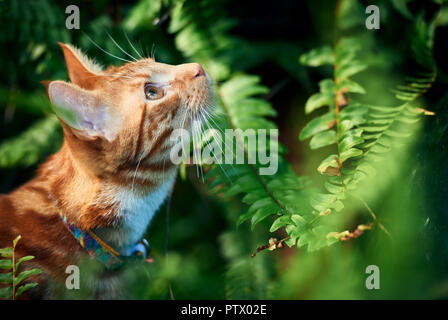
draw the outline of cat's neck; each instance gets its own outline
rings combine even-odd
[[[106,242],[112,246],[123,255],[130,255],[136,243],[142,238],[152,219],[171,191],[175,180],[176,172],[172,172],[167,175],[166,180],[158,187],[145,195],[135,194],[131,189],[123,189],[117,193],[116,198],[120,204],[117,210],[117,214],[119,217],[119,224],[114,227],[108,226],[97,229],[97,234]]]
[[[143,235],[153,216],[166,198],[173,185],[177,169],[172,168],[166,172],[163,181],[145,188],[128,182],[123,183],[115,177],[94,172],[85,165],[77,160],[72,154],[68,146],[64,144],[60,151],[52,156],[39,170],[37,177],[30,182],[34,184],[46,184],[50,198],[54,200],[57,211],[62,211],[68,221],[73,223],[79,228],[85,230],[95,230],[104,241],[123,254],[127,254],[129,250]]]

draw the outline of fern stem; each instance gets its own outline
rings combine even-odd
[[[393,240],[393,238],[391,234],[385,227],[382,223],[378,222],[377,223],[378,225],[382,231],[386,233],[387,237],[388,235],[390,239]]]
[[[366,208],[374,220],[378,219],[377,218],[375,214],[371,208],[369,206],[365,200],[359,196],[355,194],[350,192],[347,190],[348,193],[362,202],[362,203]]]
[[[15,243],[13,243],[12,252],[12,300],[15,300],[16,291],[15,276],[16,271],[15,256]]]

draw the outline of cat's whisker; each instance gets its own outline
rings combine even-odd
[[[192,133],[193,139],[193,159],[196,165],[197,176],[199,179],[199,171],[200,165],[198,164],[200,156],[200,154],[198,157],[198,152],[197,133],[198,129],[196,126],[197,124],[196,115],[193,116],[194,120],[193,129],[193,135]]]
[[[212,119],[208,119],[206,115],[203,116],[206,118],[207,124],[210,129],[214,129],[216,130],[224,136],[225,136],[225,134],[224,130],[215,124],[216,125],[212,125],[209,120],[210,120]]]
[[[151,55],[150,58],[154,60],[155,60],[155,49],[156,51],[155,47],[155,43],[153,43],[151,51]]]
[[[213,152],[213,156],[216,162],[216,164],[218,164],[220,168],[231,184],[233,182],[226,172],[215,154]],[[212,128],[206,118],[203,114],[200,115],[205,119],[205,123],[209,129],[215,129],[213,128]],[[217,145],[219,147],[221,154],[221,160],[224,155],[223,151],[218,142]]]
[[[143,157],[141,156],[138,161],[136,168],[134,172],[131,188],[131,191],[133,191],[135,183],[135,180],[139,166],[141,161]]]
[[[199,170],[200,168],[202,182],[204,182],[204,175],[202,167],[202,160],[201,147],[203,139],[202,140],[203,135],[202,128],[202,123],[198,117],[198,112],[195,117],[196,117],[196,121],[199,123],[199,127],[197,131],[197,140],[199,144],[198,148],[199,156],[199,162],[200,160],[199,166]]]
[[[186,107],[183,119],[181,125],[181,129],[185,129],[184,127],[186,119],[189,114],[189,109],[187,108]],[[184,155],[184,150],[185,144],[184,140],[184,136],[182,133],[181,138],[181,142],[182,150],[181,148],[182,156]],[[190,155],[191,154],[188,154],[188,158]],[[190,144],[190,141],[187,142]]]
[[[204,114],[206,115],[206,119],[212,121],[214,128],[221,132],[221,134],[225,135],[224,131],[225,130],[221,128],[217,123],[209,114],[205,113]]]
[[[218,130],[224,137],[225,135],[225,134],[223,130],[212,120],[214,119],[208,118],[205,114],[204,117],[206,121],[206,123],[209,128]],[[224,142],[224,149],[227,150],[228,150],[227,147],[228,147],[226,143],[225,139],[222,139],[222,142]],[[215,126],[213,128],[211,125],[209,121],[209,120],[213,121]],[[220,148],[222,154],[224,155],[224,150],[218,145]],[[233,166],[234,165],[230,164],[232,167],[233,169]]]
[[[141,40],[139,40],[138,43],[141,51],[143,55],[144,57],[145,55],[145,51],[143,46],[141,42]]]
[[[202,111],[203,112],[211,119],[214,118],[216,118],[216,120],[220,119],[218,118],[224,115],[222,114],[217,115],[214,111],[213,113],[209,112],[206,108],[203,108]],[[211,109],[214,107],[211,106],[207,106]]]
[[[187,111],[185,111],[183,119],[181,125],[181,129],[184,129],[185,122],[188,114],[188,109],[184,109]],[[181,137],[182,153],[183,156],[183,152],[184,150],[183,149],[185,145],[184,140],[184,136],[182,133]]]
[[[141,55],[131,42],[126,32],[124,32],[124,34],[128,42],[132,48],[137,54],[140,58],[141,59],[143,59],[142,55]]]
[[[166,159],[165,157],[163,161],[162,176],[162,181],[164,184],[165,180],[164,181],[165,174],[164,176],[165,170],[165,165]]]
[[[201,155],[202,148],[201,150],[202,144],[202,123],[198,117],[198,113],[196,113],[195,116],[196,121],[198,124],[198,126],[196,132],[196,140],[198,145],[197,148],[198,153],[199,157],[199,162],[198,164],[199,170],[201,173],[201,178],[204,183],[204,176],[202,166],[202,153]]]
[[[214,129],[216,129],[225,137],[225,133],[223,131],[213,119],[213,118],[209,116],[208,118],[206,115],[206,113],[204,113],[204,115],[206,122],[210,129],[211,125],[209,121],[210,119],[214,124]],[[221,152],[223,156],[225,155],[225,151],[234,149],[231,147],[233,146],[228,146],[226,142],[225,138],[221,140],[222,141],[224,145],[224,150],[218,145],[220,148]],[[234,168],[234,167],[232,163],[229,163],[233,170]]]
[[[208,103],[204,103],[200,111],[206,114],[211,118],[218,118],[224,115],[224,113],[220,111],[215,109],[214,106]]]
[[[113,77],[129,79],[138,79],[140,78],[129,76],[117,74],[102,74],[99,76],[103,77]],[[99,77],[97,76],[99,75],[93,75],[91,76],[87,76],[86,79],[93,78]]]
[[[196,148],[195,139],[195,125],[193,122],[191,128],[192,133],[192,137],[193,143],[192,142],[193,148],[193,163],[196,164],[196,153],[195,146]],[[198,171],[197,165],[196,168],[197,176],[199,176]]]
[[[185,108],[184,116],[182,121],[181,124],[181,129],[185,129],[184,127],[187,116],[189,112],[189,109],[187,108]]]
[[[133,59],[134,61],[138,61],[138,59],[137,59],[124,50],[113,38],[107,31],[107,34],[109,37],[118,48],[125,54],[129,57]]]
[[[146,55],[145,53],[145,58],[151,59],[151,57],[147,46],[145,46],[145,51]]]
[[[89,40],[93,44],[99,49],[103,52],[107,54],[112,57],[113,57],[122,61],[131,63],[132,61],[116,56],[111,53],[108,52],[101,47],[92,39],[84,32],[83,32],[84,34]]]

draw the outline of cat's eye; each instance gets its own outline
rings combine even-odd
[[[151,100],[156,100],[162,98],[164,95],[164,90],[161,88],[152,84],[145,84],[144,90],[146,99]]]

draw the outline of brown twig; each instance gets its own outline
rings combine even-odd
[[[369,224],[365,225],[358,225],[356,229],[352,232],[346,232],[348,233],[340,237],[340,241],[345,241],[358,238],[359,237],[363,234],[365,230],[369,230],[372,228],[373,224],[371,221]]]
[[[255,252],[251,254],[251,257],[255,257],[257,253],[258,253],[264,250],[274,247],[274,249],[283,247],[282,246],[282,243],[290,238],[290,236],[287,236],[287,237],[277,241],[275,238],[271,238],[269,242],[271,242],[270,243],[257,248]]]

